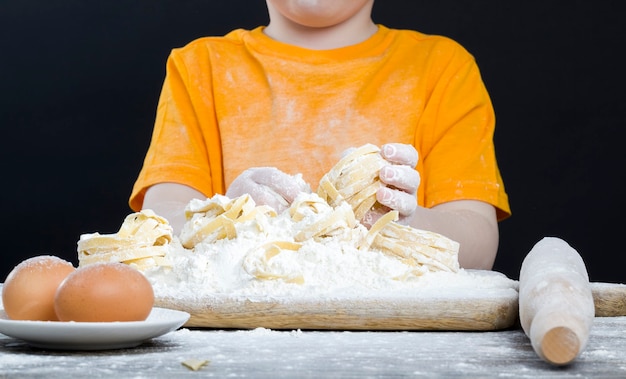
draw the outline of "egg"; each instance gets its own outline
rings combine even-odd
[[[8,318],[15,320],[58,321],[54,307],[55,292],[65,278],[76,270],[72,263],[51,255],[42,255],[27,259],[17,265],[8,275],[2,287],[2,302]]]
[[[140,271],[126,264],[117,262],[112,263],[96,263],[80,267],[66,278],[57,290],[54,301],[55,312],[61,321],[91,322],[138,321],[144,321],[150,313],[154,304],[154,293],[151,283]]]

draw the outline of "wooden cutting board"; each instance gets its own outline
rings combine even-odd
[[[590,283],[590,284],[595,306],[595,317],[611,317],[626,316],[626,285],[622,284],[595,282]]]
[[[381,293],[343,294],[324,297],[318,296],[281,297],[271,296],[231,296],[218,294],[199,299],[192,294],[188,297],[156,297],[156,306],[182,310],[191,314],[187,327],[251,329],[261,327],[273,329],[378,330],[495,330],[508,328],[516,323],[518,312],[518,301],[517,282],[510,281],[498,287],[477,291],[473,288],[458,288],[451,290],[439,288],[421,289],[405,293]],[[485,272],[480,275],[503,275],[496,272]]]
[[[172,298],[156,297],[156,306],[186,311],[192,315],[185,327],[252,329],[260,327],[272,329],[357,330],[438,330],[483,331],[506,329],[518,325],[518,294],[516,285],[479,292],[473,290],[447,292],[441,289],[426,290],[407,293],[348,295],[322,298],[318,296],[304,297],[240,296],[214,295],[199,299],[193,296]],[[626,284],[591,283],[597,317],[626,316]]]
[[[517,316],[517,292],[513,290],[504,290],[487,296],[422,296],[418,294],[410,295],[372,296],[320,298],[231,297],[218,296],[208,299],[201,304],[187,302],[183,299],[158,299],[157,306],[183,310],[191,314],[187,327],[230,328],[311,329],[354,330],[494,330],[507,328],[515,323]]]

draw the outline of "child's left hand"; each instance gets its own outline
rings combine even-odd
[[[420,175],[415,169],[418,159],[418,154],[416,150],[412,145],[395,143],[391,143],[381,146],[381,154],[390,164],[384,167],[380,170],[379,179],[387,185],[377,191],[377,201],[386,207],[382,209],[375,208],[366,215],[362,221],[368,227],[372,225],[377,219],[390,210],[397,210],[400,216],[400,222],[411,217],[417,208],[417,192],[420,182]]]

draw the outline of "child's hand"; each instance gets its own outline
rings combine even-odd
[[[300,192],[310,192],[310,188],[298,177],[289,175],[273,167],[258,167],[248,169],[238,176],[230,185],[225,195],[230,198],[235,198],[245,194],[249,194],[257,205],[267,205],[272,207],[279,213],[286,210]]]
[[[400,223],[404,219],[411,218],[417,207],[417,192],[420,182],[420,175],[415,169],[418,159],[418,154],[416,150],[413,146],[406,144],[391,143],[381,146],[381,154],[390,164],[381,168],[379,176],[380,180],[388,186],[379,189],[376,196],[378,202],[387,208],[379,209],[375,208],[366,215],[363,222],[368,227],[372,225],[377,219],[390,210],[398,210],[400,217]]]

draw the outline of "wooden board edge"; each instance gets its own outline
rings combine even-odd
[[[611,317],[626,316],[626,285],[613,283],[592,282],[590,284],[594,301],[596,317]]]
[[[409,296],[386,298],[366,298],[292,299],[288,300],[267,298],[263,301],[257,301],[245,298],[217,298],[199,304],[178,299],[158,299],[157,306],[187,311],[191,316],[185,327],[232,329],[252,329],[261,327],[271,329],[334,330],[410,330],[485,331],[507,329],[516,324],[518,316],[518,298],[516,289],[500,290],[497,296],[482,297],[474,295],[463,298],[444,298]]]

